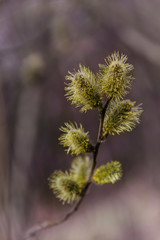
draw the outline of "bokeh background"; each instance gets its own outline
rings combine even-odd
[[[85,114],[80,113],[78,109],[71,105],[64,97],[64,80],[68,70],[77,69],[79,63],[90,67],[94,72],[98,71],[98,64],[103,63],[106,56],[118,50],[122,53],[127,54],[130,62],[135,66],[134,75],[135,79],[129,98],[143,104],[144,112],[139,126],[131,133],[121,134],[120,136],[108,137],[107,142],[101,146],[98,158],[98,165],[111,160],[118,160],[123,164],[124,174],[123,179],[115,185],[110,184],[102,187],[92,186],[79,210],[72,218],[62,225],[42,232],[30,239],[35,240],[154,240],[160,240],[160,152],[160,112],[159,108],[160,94],[160,0],[154,0],[91,0],[0,0],[0,7],[0,240],[20,240],[19,236],[30,227],[39,222],[60,219],[71,207],[60,203],[49,188],[47,179],[55,169],[69,169],[72,157],[65,154],[63,147],[58,144],[59,128],[65,121],[76,121],[83,124],[84,128],[90,132],[90,137],[94,143],[98,127],[98,115],[96,111],[90,111]]]

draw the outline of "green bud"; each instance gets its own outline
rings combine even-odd
[[[93,149],[93,147],[90,142],[88,136],[88,132],[84,132],[84,128],[83,130],[81,123],[79,128],[75,122],[75,126],[73,123],[65,123],[65,127],[61,127],[60,129],[63,133],[64,132],[59,138],[60,144],[67,148],[67,153],[71,152],[72,156],[73,154],[78,155],[82,153],[91,152]]]
[[[122,168],[121,164],[117,161],[110,161],[112,162],[108,162],[107,165],[103,165],[98,168],[95,172],[93,177],[93,181],[98,184],[102,185],[108,183],[114,183],[121,179],[122,175]]]
[[[63,173],[62,171],[55,171],[51,176],[49,179],[50,184],[50,188],[53,189],[54,194],[62,201],[64,202],[62,203],[68,202],[66,203],[71,203],[79,198],[81,193],[81,189],[77,183],[73,180],[71,175],[67,172]]]
[[[117,101],[118,101],[124,97],[128,92],[127,90],[131,88],[131,83],[133,79],[134,79],[130,73],[133,69],[133,65],[126,63],[128,57],[122,54],[120,56],[119,52],[115,53],[110,56],[108,56],[105,60],[106,65],[100,65],[101,71],[99,78],[101,82],[102,86],[102,90],[104,94],[108,97],[113,98]]]
[[[87,182],[91,171],[92,163],[92,162],[88,156],[79,156],[73,160],[72,163],[70,173],[71,173],[74,180],[79,183],[79,184],[82,188],[86,182]]]
[[[70,81],[65,89],[67,91],[66,96],[69,101],[70,99],[73,105],[74,103],[77,107],[81,107],[81,112],[85,111],[85,112],[90,109],[97,108],[102,108],[102,96],[101,89],[99,86],[99,82],[96,81],[96,77],[95,76],[90,69],[85,67],[81,65],[79,65],[79,70],[76,72],[72,72],[74,73],[69,72],[69,76],[68,74],[65,79]]]
[[[112,100],[106,112],[104,120],[103,129],[103,136],[106,136],[107,134],[114,135],[115,133],[119,134],[123,132],[130,131],[139,123],[140,123],[140,117],[143,111],[139,104],[138,106],[135,106],[135,102],[131,102],[130,100],[125,100],[120,102],[116,102]]]

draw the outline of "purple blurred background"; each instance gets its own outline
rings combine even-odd
[[[55,169],[65,170],[69,168],[72,159],[57,142],[60,135],[59,127],[65,122],[74,121],[81,123],[90,133],[90,137],[94,143],[98,127],[98,116],[97,111],[89,111],[85,114],[80,113],[78,109],[69,103],[64,96],[65,76],[67,72],[78,68],[79,63],[90,67],[94,72],[98,71],[98,63],[104,63],[104,58],[117,50],[128,55],[129,61],[135,66],[133,87],[127,98],[143,104],[144,112],[139,126],[131,133],[121,134],[120,136],[108,137],[106,143],[101,146],[98,158],[98,165],[111,160],[116,160],[122,163],[124,171],[123,179],[115,185],[108,184],[102,187],[92,186],[80,209],[72,218],[62,225],[42,232],[32,239],[39,240],[106,240],[160,240],[160,164],[159,160],[160,144],[160,112],[159,108],[160,96],[160,0],[134,0],[130,1],[124,0],[35,0],[0,0],[0,7],[0,240],[18,240],[19,235],[38,222],[51,219],[59,220],[72,206],[62,205],[55,197],[49,188],[47,179]]]

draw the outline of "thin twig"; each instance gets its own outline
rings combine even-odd
[[[35,236],[38,232],[61,224],[67,220],[78,210],[86,195],[87,191],[92,183],[92,178],[97,162],[97,157],[100,145],[102,143],[103,137],[102,135],[103,131],[103,124],[106,111],[111,99],[111,98],[107,100],[107,101],[103,108],[103,109],[100,113],[100,120],[98,134],[97,138],[97,142],[94,148],[93,153],[93,162],[92,167],[89,178],[87,182],[82,191],[80,199],[78,200],[72,210],[67,213],[63,218],[58,221],[47,221],[37,225],[33,227],[26,231],[26,232],[22,237],[23,240]],[[107,134],[106,138],[108,136]]]

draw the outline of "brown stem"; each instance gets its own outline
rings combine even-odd
[[[69,211],[63,218],[58,221],[47,221],[40,224],[34,226],[28,230],[26,232],[22,237],[22,239],[27,239],[36,235],[38,232],[61,224],[67,220],[78,210],[86,195],[87,191],[89,188],[92,182],[92,178],[97,162],[97,157],[100,145],[102,143],[103,137],[102,132],[103,134],[103,124],[106,111],[111,99],[112,98],[108,99],[104,107],[100,113],[100,120],[98,134],[97,138],[97,142],[94,148],[93,153],[93,162],[92,167],[89,178],[87,182],[82,191],[80,199],[78,200],[72,210]]]

